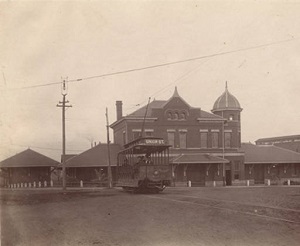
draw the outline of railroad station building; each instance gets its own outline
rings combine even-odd
[[[242,149],[245,153],[245,178],[250,181],[250,184],[282,185],[291,184],[300,184],[300,153],[296,152],[283,148],[273,145],[256,145],[249,143],[242,143]]]
[[[172,162],[173,176],[175,186],[186,185],[187,181],[191,181],[192,186],[221,186],[225,181],[227,185],[237,185],[245,183],[244,170],[244,154],[241,150],[241,113],[242,109],[238,101],[229,91],[226,84],[225,91],[215,102],[211,113],[191,106],[180,96],[176,87],[172,97],[168,100],[154,100],[147,105],[126,116],[122,116],[122,101],[116,101],[117,120],[111,126],[114,133],[114,143],[118,144],[122,146],[127,143],[137,138],[141,135],[143,123],[144,125],[144,136],[149,136],[162,137],[171,146],[170,151],[170,158]]]
[[[34,184],[40,182],[44,186],[45,182],[50,186],[50,182],[53,178],[53,172],[55,172],[57,167],[60,163],[48,157],[28,148],[28,149],[23,151],[0,162],[1,173],[4,180],[4,186],[12,185],[13,184],[24,187],[30,186]]]
[[[110,160],[108,158],[108,145],[106,144],[100,143],[78,155],[72,157],[66,160],[66,170],[68,179],[67,181],[69,186],[78,186],[81,180],[84,185],[93,186],[105,186],[107,182],[108,167],[109,161],[110,161],[113,181],[117,180],[116,179],[117,154],[121,149],[120,145],[116,144],[110,144]]]

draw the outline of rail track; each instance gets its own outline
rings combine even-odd
[[[219,199],[202,197],[193,195],[173,194],[165,194],[161,195],[148,195],[147,197],[154,199],[159,199],[167,201],[182,203],[213,209],[221,210],[229,212],[242,214],[246,216],[253,216],[258,217],[263,219],[279,221],[289,223],[295,224],[300,226],[300,210],[281,207],[271,206],[266,206],[258,204],[239,202],[236,201]]]

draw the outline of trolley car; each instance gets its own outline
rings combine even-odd
[[[172,173],[171,166],[169,163],[169,145],[166,144],[162,138],[148,137],[142,137],[124,145],[125,149],[118,153],[117,174],[117,185],[128,191],[137,192],[150,192],[157,193],[164,190],[165,187],[171,184]]]

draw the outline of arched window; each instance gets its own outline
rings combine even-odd
[[[174,115],[174,119],[177,120],[179,119],[179,115],[178,112],[175,112]]]
[[[167,119],[170,120],[172,119],[172,114],[173,113],[169,112],[167,114]]]
[[[182,111],[184,112],[181,112],[181,116],[180,119],[185,120],[186,120],[186,112]]]

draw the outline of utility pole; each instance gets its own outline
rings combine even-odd
[[[63,79],[61,93],[63,97],[63,102],[59,101],[59,104],[57,104],[57,107],[61,107],[62,109],[62,170],[63,186],[63,190],[66,190],[66,168],[65,164],[66,146],[65,125],[65,109],[68,107],[73,107],[70,105],[65,105],[70,102],[68,101],[66,101],[67,90],[67,86],[66,82],[67,78],[65,79]]]
[[[140,136],[141,138],[145,136],[144,135],[145,122],[148,110],[148,107],[150,103],[151,97],[149,97],[148,102],[147,104],[145,113],[142,125],[141,135]]]
[[[107,127],[106,125],[107,129],[107,140],[108,156],[108,188],[112,188],[112,177],[111,168],[110,151],[110,146],[109,131],[109,127],[108,114],[108,110],[106,107],[106,117]]]

